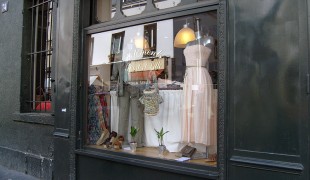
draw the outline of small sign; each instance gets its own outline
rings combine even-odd
[[[192,85],[192,90],[196,91],[199,90],[199,86],[197,85]]]
[[[1,12],[3,13],[8,11],[8,1],[4,1],[6,2],[2,2],[1,5]]]
[[[62,108],[61,110],[62,112],[66,112],[66,108]]]
[[[175,161],[182,162],[190,160],[190,158],[188,157],[182,157],[174,160],[177,160]]]

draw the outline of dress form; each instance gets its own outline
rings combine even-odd
[[[198,44],[202,45],[206,47],[209,47],[210,49],[214,46],[214,42],[215,42],[214,38],[207,33],[206,35],[203,35],[203,33],[201,29],[200,22],[200,18],[196,18],[195,20],[196,20],[195,34],[196,38],[195,40],[188,42],[186,46],[198,45]]]

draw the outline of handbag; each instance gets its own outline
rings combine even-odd
[[[188,145],[187,145],[181,149],[181,152],[182,156],[186,157],[190,157],[196,152],[196,148],[192,147]]]

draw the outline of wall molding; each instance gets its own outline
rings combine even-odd
[[[304,170],[304,166],[300,163],[296,163],[281,161],[274,160],[270,160],[254,158],[238,156],[233,156],[230,158],[230,162],[231,160],[233,166],[239,166],[253,168],[262,169],[262,168],[267,170],[274,171],[279,171],[287,173],[296,174],[301,174]]]
[[[54,126],[55,116],[54,116],[50,113],[24,113],[16,112],[12,114],[12,117],[13,121],[27,123],[39,124],[44,125]]]

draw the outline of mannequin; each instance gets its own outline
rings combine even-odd
[[[208,61],[214,42],[213,37],[209,36],[202,36],[200,29],[200,19],[196,17],[196,40],[189,42],[184,50],[184,54],[186,61],[186,72],[184,78],[184,86],[183,90],[184,100],[184,104],[182,124],[182,134],[181,138],[182,142],[186,143],[190,143],[201,144],[208,146],[216,144],[216,133],[214,133],[216,128],[216,123],[214,123],[214,119],[212,117],[214,112],[214,108],[212,108],[214,101],[212,96],[213,92],[213,83],[207,68]]]
[[[214,41],[215,42],[213,37],[208,35],[208,34],[205,36],[202,35],[202,33],[200,25],[200,19],[198,18],[196,18],[196,29],[195,27],[196,31],[195,34],[196,38],[195,40],[188,42],[186,46],[190,46],[200,44],[206,47],[209,47],[211,50],[214,45]]]

